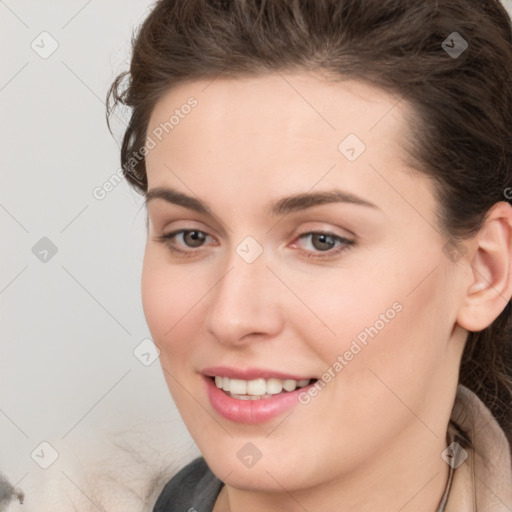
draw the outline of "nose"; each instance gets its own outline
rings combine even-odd
[[[275,337],[283,327],[283,304],[278,303],[283,295],[282,285],[272,272],[268,268],[263,257],[258,258],[255,262],[247,263],[236,255],[231,259],[228,269],[210,294],[210,303],[206,320],[207,331],[223,344],[233,346],[243,346],[250,340],[263,340]]]

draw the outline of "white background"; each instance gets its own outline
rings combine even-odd
[[[51,510],[49,492],[57,489],[59,495],[87,493],[83,472],[105,470],[107,464],[113,465],[113,456],[103,463],[88,460],[112,452],[109,444],[100,447],[100,439],[121,439],[149,459],[150,469],[141,475],[148,479],[165,461],[171,474],[196,452],[171,399],[158,360],[146,367],[132,352],[149,335],[140,301],[140,278],[145,237],[145,214],[140,197],[123,180],[100,201],[92,193],[119,170],[119,146],[123,131],[122,122],[113,125],[117,141],[109,134],[105,120],[105,95],[114,76],[127,68],[132,31],[148,13],[152,3],[147,0],[97,0],[21,1],[0,2],[0,46],[3,58],[0,73],[1,186],[0,193],[1,262],[0,285],[0,471],[27,495],[21,510]],[[43,440],[50,443],[60,456],[48,469],[42,469],[30,456]],[[57,253],[43,263],[31,250],[45,236],[57,247]],[[46,30],[58,44],[57,50],[44,60],[31,47],[33,40],[43,50],[51,49],[51,40],[39,35]],[[42,463],[53,453],[43,445],[33,456]],[[142,462],[119,453],[131,473]],[[110,467],[122,479],[126,468]]]
[[[0,44],[2,59],[0,74],[1,185],[0,192],[1,260],[0,289],[1,327],[0,358],[0,471],[27,495],[23,506],[12,505],[11,510],[29,511],[62,510],[92,510],[149,510],[142,497],[148,493],[148,480],[160,472],[171,474],[198,453],[180,420],[167,389],[158,360],[148,367],[135,357],[134,349],[149,336],[140,301],[140,277],[145,237],[145,214],[140,197],[122,181],[99,201],[92,192],[118,173],[122,122],[114,124],[117,143],[107,130],[104,114],[105,93],[116,74],[127,69],[132,31],[144,19],[152,4],[146,0],[70,0],[46,1],[0,0]],[[43,262],[31,250],[45,236],[57,247],[57,253]],[[119,490],[116,499],[111,498],[122,481],[141,497]],[[58,44],[56,51],[44,59],[30,45],[35,44],[41,53]],[[39,466],[51,460],[52,448],[60,455],[47,470]],[[121,443],[129,452],[116,448],[113,442]]]

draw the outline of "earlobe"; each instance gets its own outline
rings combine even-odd
[[[474,238],[476,246],[470,263],[472,272],[471,279],[457,317],[457,323],[465,329],[471,332],[478,332],[488,327],[499,315],[510,300],[512,295],[512,206],[505,202],[498,202],[491,208],[484,224],[479,232]]]

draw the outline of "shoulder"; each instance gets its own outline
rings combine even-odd
[[[508,509],[512,503],[512,468],[510,444],[504,432],[491,412],[475,393],[459,384],[457,390],[456,398],[452,412],[451,419],[464,435],[463,440],[459,440],[459,446],[455,446],[454,460],[450,463],[454,469],[454,473],[452,485],[446,511],[472,511],[477,509],[481,512],[496,512]],[[466,440],[470,441],[468,447]]]
[[[213,506],[223,484],[211,471],[203,457],[198,457],[183,468],[165,485],[154,506],[153,512],[171,512],[175,511],[184,512],[191,510],[210,511]]]

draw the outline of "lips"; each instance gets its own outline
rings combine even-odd
[[[263,369],[241,369],[225,367],[212,367],[205,369],[201,372],[205,383],[207,396],[214,410],[225,418],[236,423],[249,424],[264,423],[282,414],[299,403],[298,399],[299,394],[307,390],[318,379],[305,376],[288,374],[276,371]]]

